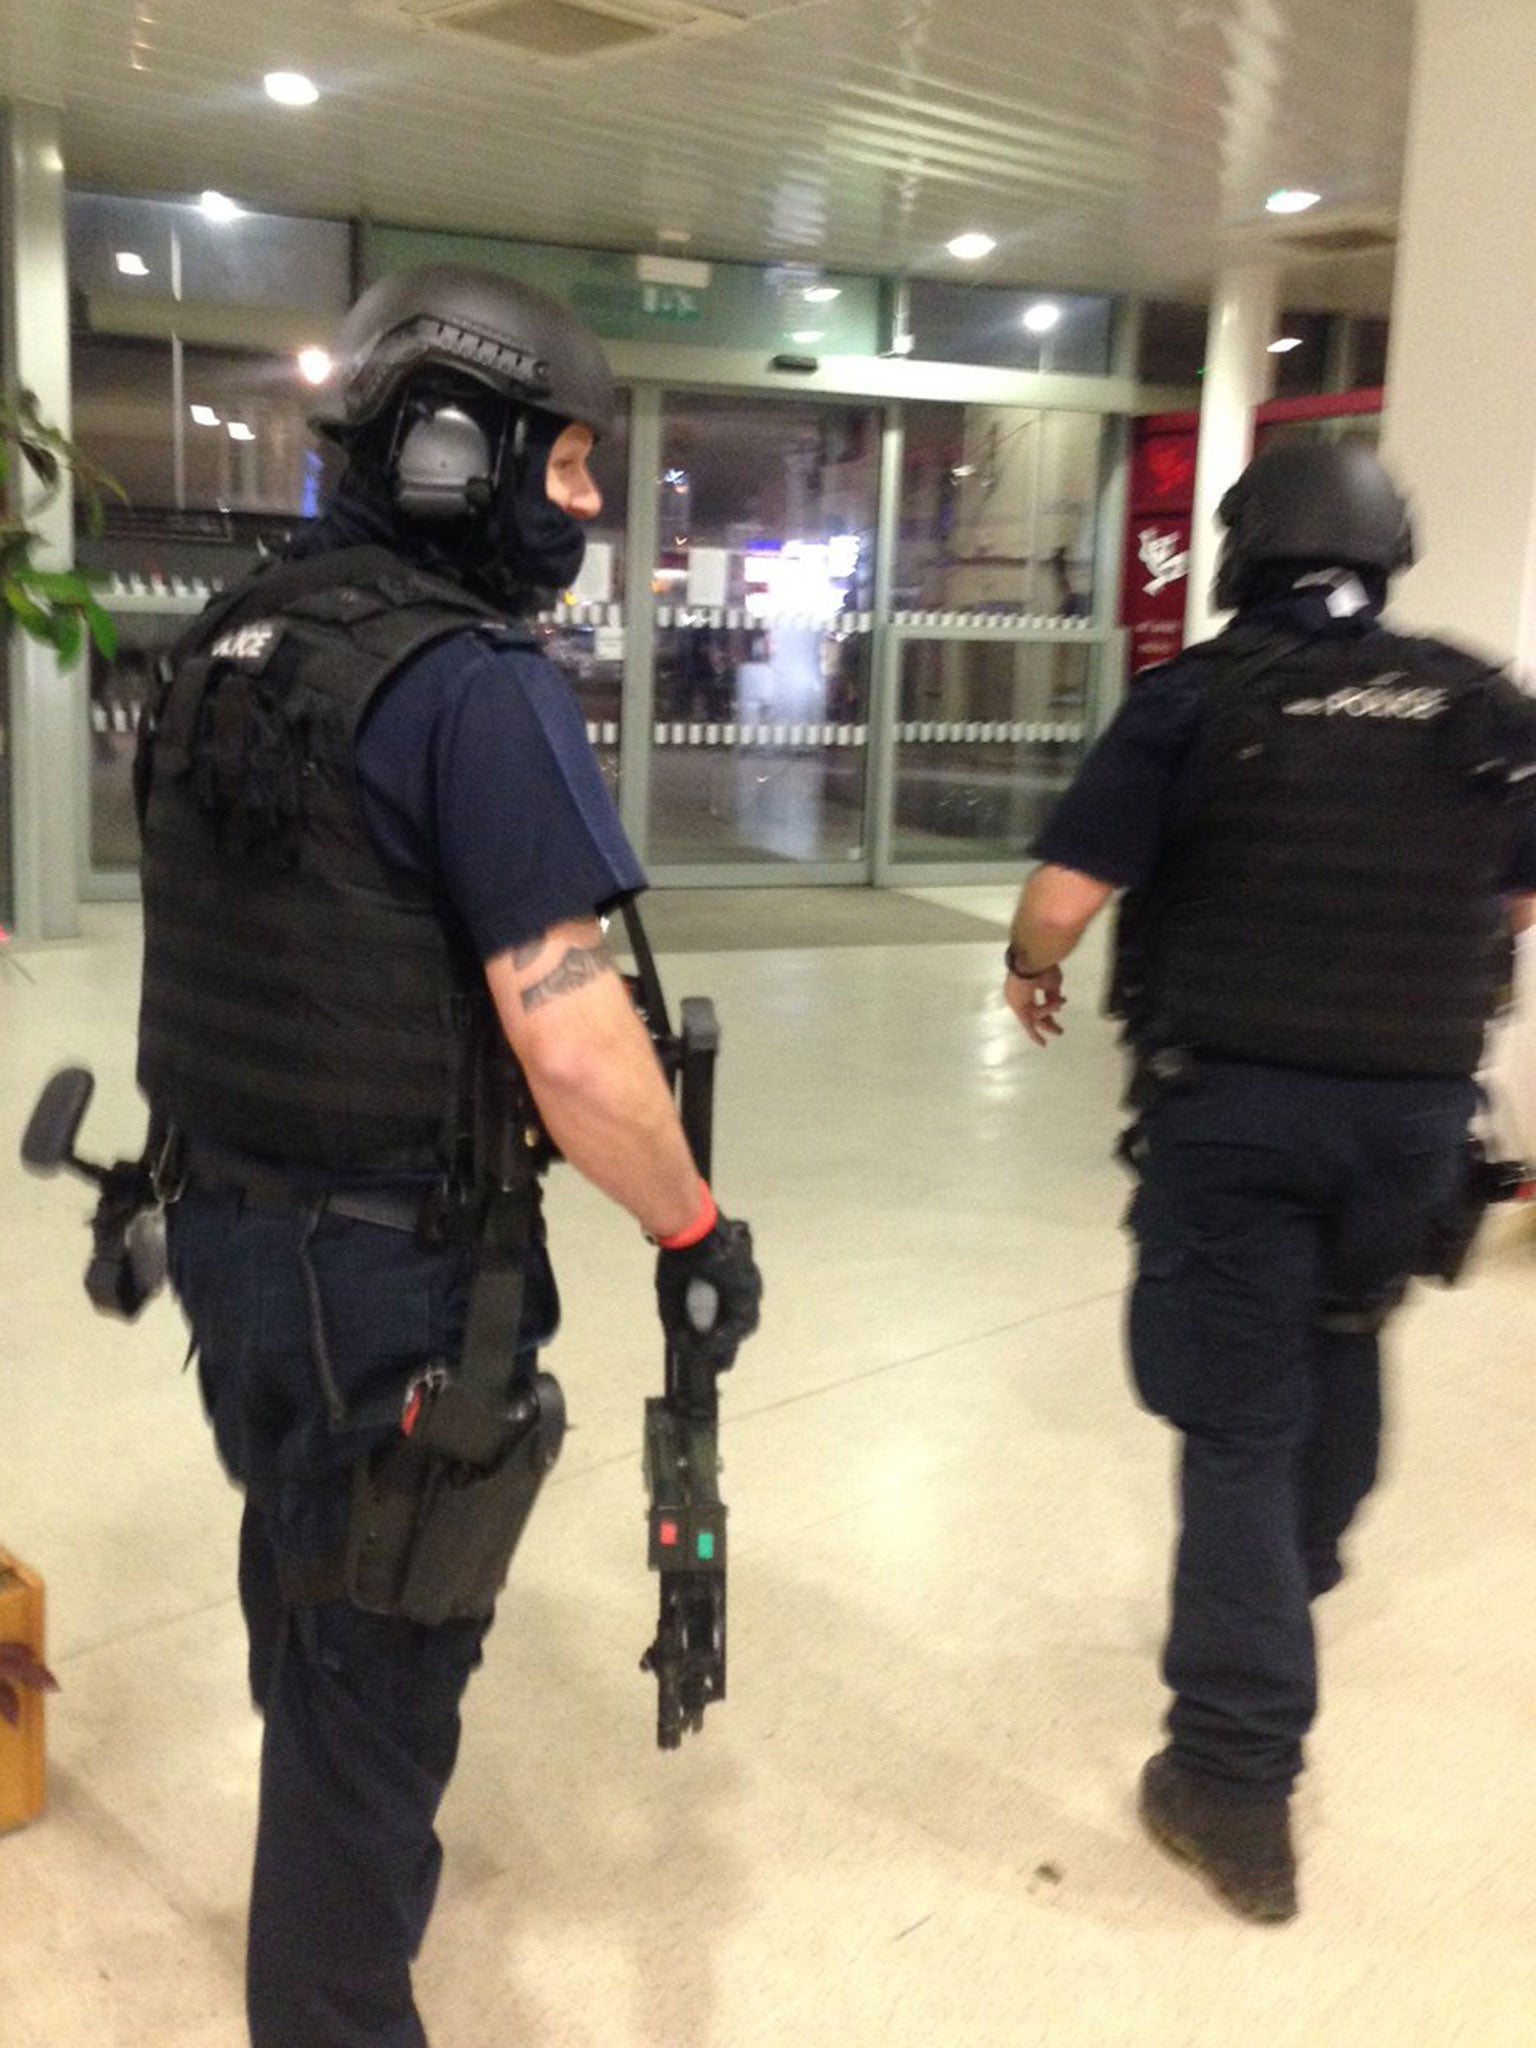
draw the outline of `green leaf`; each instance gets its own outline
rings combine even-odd
[[[47,598],[56,604],[75,605],[82,603],[90,594],[90,586],[82,573],[75,571],[44,571],[28,567],[18,575],[17,579],[38,596]]]
[[[80,613],[62,608],[51,613],[51,636],[62,668],[71,666],[79,656],[84,643],[84,627]]]
[[[83,605],[83,613],[93,640],[103,659],[110,661],[115,658],[118,644],[118,634],[115,621],[109,613],[92,598],[87,597]]]
[[[6,577],[0,590],[6,604],[24,629],[35,637],[51,641],[53,637],[51,616],[48,610],[36,603],[14,577]]]
[[[18,444],[23,457],[40,481],[50,488],[56,487],[60,479],[61,467],[59,457],[48,447],[25,437]]]

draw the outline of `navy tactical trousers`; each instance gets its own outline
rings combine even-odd
[[[1140,1182],[1130,1215],[1140,1257],[1128,1312],[1133,1377],[1144,1404],[1182,1431],[1181,1519],[1163,1675],[1175,1695],[1168,1719],[1172,1747],[1186,1767],[1223,1782],[1236,1797],[1286,1793],[1299,1773],[1318,1694],[1309,1599],[1338,1580],[1338,1542],[1376,1478],[1382,1421],[1379,1342],[1370,1322],[1398,1298],[1434,1214],[1451,1197],[1477,1092],[1467,1080],[1341,1078],[1255,1065],[1201,1061],[1187,1090],[1165,1096],[1144,1119],[1137,1151]]]
[[[431,1628],[362,1612],[340,1600],[288,1609],[278,1596],[277,1559],[318,1560],[338,1550],[344,1535],[352,1464],[397,1429],[404,1388],[425,1363],[456,1357],[467,1302],[470,1256],[462,1246],[425,1250],[404,1232],[302,1211],[248,1207],[237,1193],[188,1193],[168,1212],[172,1277],[197,1341],[203,1395],[222,1460],[248,1497],[241,1535],[240,1592],[248,1630],[252,1694],[264,1716],[259,1813],[247,1952],[248,2015],[253,2048],[426,2048],[409,1976],[433,1903],[441,1857],[433,1822],[459,1747],[459,1704],[489,1623],[469,1620]],[[523,1345],[550,1334],[557,1311],[542,1251],[531,1276]]]

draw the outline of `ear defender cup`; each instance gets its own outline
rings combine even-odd
[[[415,420],[403,435],[392,466],[392,486],[395,505],[404,516],[423,522],[446,522],[463,519],[483,509],[491,497],[495,463],[484,429],[458,406],[442,405]]]

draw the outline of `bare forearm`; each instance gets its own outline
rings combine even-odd
[[[536,944],[499,956],[487,964],[487,978],[512,1049],[517,1056],[549,1133],[569,1163],[625,1209],[654,1237],[667,1237],[687,1228],[698,1212],[702,1188],[659,1060],[594,924],[561,928]]]
[[[1114,892],[1111,886],[1075,871],[1046,864],[1036,871],[1024,888],[1014,915],[1010,936],[1014,950],[1032,966],[1042,969],[1057,965],[1071,954],[1089,923]]]

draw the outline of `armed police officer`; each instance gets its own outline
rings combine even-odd
[[[552,1147],[635,1217],[658,1246],[657,1297],[670,1337],[699,1342],[698,1282],[718,1364],[756,1327],[760,1283],[746,1227],[723,1219],[690,1154],[654,1047],[605,946],[600,916],[644,887],[566,687],[521,622],[539,594],[571,584],[600,498],[587,462],[614,409],[611,376],[595,339],[559,304],[507,278],[439,265],[377,283],[346,317],[315,423],[345,452],[345,474],[316,528],[203,617],[173,655],[140,763],[145,943],[139,1074],[176,1198],[167,1214],[171,1274],[195,1335],[204,1398],[222,1461],[246,1493],[239,1568],[253,1691],[265,1721],[246,1973],[254,2048],[407,2048],[425,2041],[409,1978],[441,1863],[433,1820],[456,1757],[460,1703],[522,1523],[561,1438],[560,1390],[536,1362],[558,1319],[534,1172]]]
[[[1004,996],[1037,1045],[1061,1031],[1062,961],[1112,895],[1123,889],[1111,1009],[1125,1019],[1138,1115],[1126,1148],[1139,1181],[1130,1216],[1139,1257],[1127,1318],[1131,1367],[1142,1402],[1182,1432],[1181,1519],[1163,1674],[1173,1694],[1166,1748],[1145,1766],[1140,1793],[1144,1825],[1247,1918],[1283,1921],[1297,1910],[1288,1805],[1317,1701],[1311,1602],[1341,1578],[1340,1541],[1377,1475],[1381,1414],[1379,1336],[1462,1172],[1485,1026],[1502,984],[1507,918],[1536,888],[1536,701],[1463,651],[1388,631],[1379,621],[1389,579],[1413,559],[1408,510],[1382,465],[1359,443],[1292,442],[1261,454],[1225,496],[1215,602],[1237,616],[1223,633],[1142,677],[1045,827],[1012,927]]]

